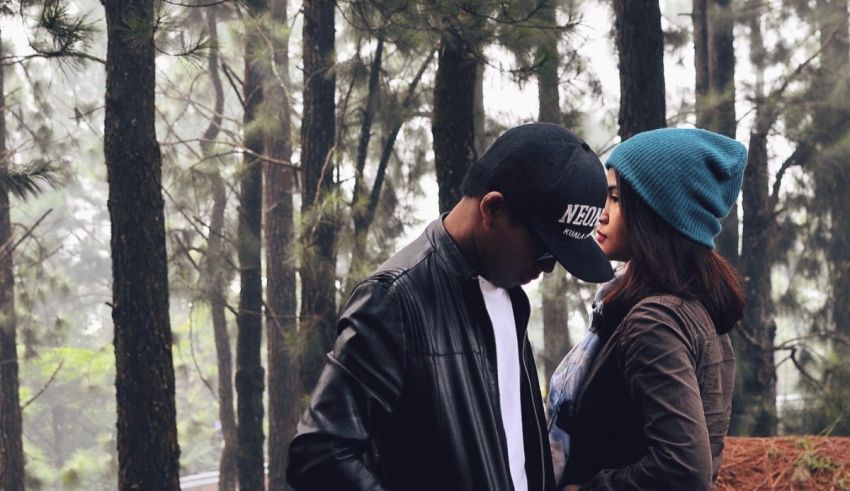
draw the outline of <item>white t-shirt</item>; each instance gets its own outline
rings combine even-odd
[[[527,491],[528,487],[525,466],[524,438],[523,434],[520,380],[521,374],[518,341],[515,319],[511,301],[507,291],[492,284],[482,277],[479,277],[479,283],[488,313],[492,323],[495,337],[498,380],[501,413],[508,454],[510,471],[515,491]]]

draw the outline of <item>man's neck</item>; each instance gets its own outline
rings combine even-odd
[[[478,206],[478,200],[468,197],[463,197],[459,203],[444,217],[443,224],[447,233],[457,245],[466,259],[475,270],[481,273],[480,263],[478,257],[475,235],[475,226],[477,218]]]

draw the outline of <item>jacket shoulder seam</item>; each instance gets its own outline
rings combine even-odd
[[[378,284],[387,291],[387,293],[392,294],[395,287],[398,282],[406,278],[411,272],[419,267],[425,262],[433,257],[435,251],[431,251],[423,257],[417,262],[405,268],[394,268],[377,271],[367,278],[361,281],[357,286],[368,284]]]

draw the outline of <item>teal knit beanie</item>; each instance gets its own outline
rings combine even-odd
[[[714,238],[721,230],[720,219],[728,215],[740,192],[748,150],[740,143],[723,135],[700,129],[687,129],[665,128],[640,133],[620,144],[613,151],[605,166],[616,170],[619,178],[627,181],[644,201],[665,221],[684,235],[701,244],[714,248]]]

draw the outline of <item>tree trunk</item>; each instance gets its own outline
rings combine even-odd
[[[372,125],[376,111],[381,88],[380,77],[382,67],[384,39],[383,34],[378,34],[377,44],[369,74],[367,102],[362,112],[363,114],[358,144],[356,164],[355,182],[353,194],[355,223],[362,215],[361,199],[365,184],[363,175],[368,155],[368,149],[372,134]]]
[[[666,126],[665,111],[665,86],[663,62],[663,38],[660,9],[657,0],[643,1],[614,0],[616,41],[619,57],[620,89],[619,132],[621,139],[625,140],[638,133]]]
[[[826,252],[830,263],[832,319],[837,334],[850,337],[850,215],[847,211],[847,195],[850,190],[850,157],[846,148],[846,138],[850,128],[850,109],[847,102],[850,91],[847,77],[850,70],[850,51],[848,39],[848,0],[818,0],[817,7],[820,45],[822,49],[821,62],[816,81],[816,96],[820,98],[813,119],[819,147],[815,176],[818,193],[822,196],[829,196],[826,205],[830,218],[829,228],[831,240]],[[850,347],[839,345],[839,352],[844,356],[850,354]]]
[[[474,146],[477,156],[483,155],[489,146],[491,142],[488,141],[486,130],[486,113],[484,105],[484,77],[486,66],[483,60],[479,60],[476,67],[475,93],[474,100]]]
[[[179,490],[179,453],[175,413],[175,387],[171,348],[172,340],[169,317],[167,262],[161,178],[161,156],[155,132],[155,60],[154,33],[156,12],[153,0],[104,0],[108,41],[106,68],[107,75],[105,105],[104,143],[109,189],[108,207],[111,223],[111,244],[113,267],[113,293],[112,310],[116,364],[118,483],[120,490],[156,489],[161,490]]]
[[[696,78],[695,83],[695,101],[697,126],[734,138],[737,128],[734,103],[735,93],[734,80],[735,62],[733,33],[734,19],[729,0],[694,0],[693,5],[694,42]]]
[[[538,68],[537,75],[539,111],[538,117],[539,121],[563,125],[563,119],[560,106],[558,71],[560,59],[558,48],[558,40],[557,31],[544,31],[539,35],[543,36],[536,52],[536,64]],[[556,25],[555,12],[554,6],[545,6],[540,15],[540,21],[546,25]]]
[[[694,0],[693,5],[694,40],[696,77],[695,84],[695,100],[697,127],[704,128],[734,138],[736,133],[735,95],[734,78],[735,63],[733,31],[734,19],[729,0]],[[729,216],[722,221],[723,228],[716,240],[717,251],[736,266],[738,261],[739,225],[737,204],[730,211]]]
[[[306,344],[300,365],[301,378],[306,390],[311,391],[317,380],[325,361],[325,353],[330,350],[336,336],[335,321],[336,317],[335,278],[337,218],[336,205],[329,199],[334,192],[334,184],[332,162],[335,132],[335,92],[336,80],[333,72],[335,28],[334,24],[335,4],[334,0],[306,0],[303,5],[304,19],[303,33],[304,59],[304,108],[301,132],[301,163],[303,175],[302,208],[305,224],[302,242],[301,281],[302,285],[301,326],[306,333]]]
[[[456,36],[444,34],[439,48],[438,65],[435,82],[433,107],[432,130],[436,172],[439,189],[439,209],[441,213],[449,211],[461,198],[461,186],[466,170],[477,158],[475,147],[475,117],[474,104],[477,68],[478,64],[471,47],[463,40]]]
[[[13,234],[10,212],[10,199],[8,191],[0,189],[0,270],[0,489],[9,490],[24,490],[24,460],[22,444],[22,420],[19,395],[18,361],[16,347],[16,325],[13,260],[11,247]],[[3,67],[0,67],[0,172],[9,173],[9,153],[6,147],[6,127],[5,123],[6,103]],[[0,52],[2,52],[2,35],[0,35]]]
[[[569,316],[567,300],[572,282],[568,282],[567,273],[558,265],[553,272],[544,276],[541,285],[544,346],[543,358],[544,380],[547,384],[558,365],[572,346],[569,333]]]
[[[363,110],[363,116],[360,133],[355,171],[355,181],[352,196],[352,212],[354,231],[354,241],[350,267],[345,286],[345,293],[352,291],[355,286],[368,272],[364,270],[364,266],[368,263],[367,234],[371,224],[372,217],[370,213],[370,195],[366,186],[364,173],[368,156],[368,148],[372,135],[372,124],[376,111],[381,88],[380,79],[384,42],[383,33],[379,33],[376,47],[369,73],[367,104]],[[378,168],[380,182],[382,183],[386,167]]]
[[[567,305],[567,297],[570,284],[565,271],[557,264],[552,273],[544,275],[541,283],[544,342],[544,383],[547,383],[558,364],[571,347],[568,326],[569,317]],[[546,31],[536,53],[539,111],[539,121],[563,125],[560,103],[558,78],[559,56],[557,43],[558,39],[554,31]],[[549,25],[556,25],[554,6],[547,6],[541,14],[541,21]]]
[[[709,38],[711,52],[710,57],[710,89],[715,101],[713,105],[712,130],[731,138],[735,138],[737,127],[737,123],[735,107],[735,86],[734,82],[735,68],[734,33],[735,15],[731,6],[731,0],[712,0],[709,9],[709,21],[710,25]]]
[[[774,359],[774,343],[776,327],[773,309],[770,272],[772,264],[775,224],[774,212],[770,199],[768,185],[769,178],[768,169],[767,136],[775,120],[764,98],[764,44],[761,32],[760,13],[754,13],[750,21],[751,37],[751,60],[757,71],[756,93],[754,99],[759,102],[756,111],[756,118],[750,139],[748,158],[743,185],[743,228],[740,267],[746,301],[743,322],[731,333],[738,359],[732,417],[730,432],[737,435],[766,436],[775,435],[777,428],[776,395],[776,371]]]
[[[709,33],[710,27],[708,12],[711,0],[692,0],[692,13],[694,48],[695,82],[695,105],[696,127],[710,129],[712,125],[710,93],[710,56]]]
[[[737,434],[756,436],[770,436],[776,434],[777,427],[776,404],[776,378],[773,347],[776,327],[773,317],[770,276],[774,226],[773,210],[769,206],[768,176],[767,134],[756,130],[751,134],[747,166],[745,171],[743,197],[744,224],[742,241],[741,270],[744,281],[746,303],[743,321],[737,329],[739,357],[748,361],[744,364],[739,364],[740,373],[739,408],[733,426]]]
[[[289,442],[294,435],[298,417],[302,392],[297,379],[294,362],[293,335],[296,331],[296,282],[294,258],[294,205],[293,200],[294,170],[290,165],[292,152],[288,41],[288,35],[275,35],[287,22],[287,0],[271,0],[272,42],[274,49],[274,75],[266,85],[269,111],[279,123],[268,136],[268,153],[273,160],[284,164],[269,162],[264,166],[265,220],[267,275],[267,310],[266,324],[268,357],[269,411],[269,439],[268,446],[269,466],[268,489],[274,491],[287,489],[285,477]]]
[[[237,428],[233,402],[233,367],[230,338],[225,313],[227,301],[227,292],[228,275],[226,269],[226,255],[224,246],[225,220],[225,212],[227,201],[226,188],[218,168],[212,168],[209,173],[213,203],[210,220],[206,260],[206,272],[208,279],[206,287],[215,341],[218,377],[219,417],[222,429],[223,445],[219,463],[218,491],[235,491],[237,484]],[[217,19],[214,7],[206,8],[207,22],[211,44],[208,55],[208,68],[215,98],[213,118],[204,134],[201,151],[206,162],[214,158],[213,142],[219,134],[224,106],[224,92],[219,70],[219,55],[217,29]]]
[[[238,314],[237,357],[236,379],[238,427],[238,448],[237,457],[240,489],[257,490],[264,489],[263,416],[264,371],[261,362],[262,327],[261,240],[262,200],[262,160],[259,156],[264,154],[263,135],[256,125],[263,99],[263,79],[260,67],[259,53],[264,52],[265,42],[259,23],[261,18],[267,11],[265,0],[254,0],[248,4],[249,21],[246,25],[243,90],[244,104],[244,145],[250,151],[245,153],[240,183],[238,233],[238,256],[240,272],[240,290]]]
[[[236,415],[234,409],[233,364],[232,349],[225,312],[227,301],[227,288],[229,276],[226,271],[226,254],[223,240],[225,231],[224,220],[227,201],[226,186],[217,170],[210,178],[213,196],[213,203],[210,224],[207,259],[207,273],[210,277],[208,296],[210,305],[216,352],[218,379],[219,417],[222,431],[223,445],[219,463],[219,491],[232,491],[237,488],[238,474],[237,462],[238,438]]]

